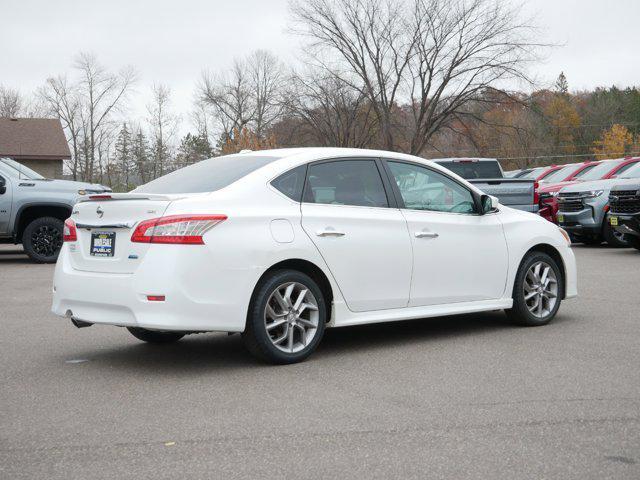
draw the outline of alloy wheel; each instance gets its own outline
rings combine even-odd
[[[53,257],[56,253],[62,246],[63,241],[61,233],[57,228],[46,225],[41,225],[31,234],[31,242],[34,252],[45,257]]]
[[[294,353],[302,350],[311,343],[317,332],[319,319],[318,302],[309,288],[298,282],[288,282],[279,286],[271,293],[266,304],[264,315],[265,327],[269,338],[273,345],[280,350],[287,353]]]
[[[524,299],[529,312],[538,318],[544,318],[552,312],[558,300],[558,282],[555,272],[551,266],[543,261],[538,261],[528,269],[523,283]]]

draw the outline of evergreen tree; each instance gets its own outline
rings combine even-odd
[[[115,148],[115,159],[117,167],[120,171],[121,176],[121,180],[123,184],[123,190],[127,191],[130,189],[131,181],[131,174],[135,164],[132,149],[132,142],[131,133],[128,128],[126,121],[120,130],[116,139]]]
[[[148,170],[149,168],[149,146],[147,140],[140,127],[138,127],[138,130],[133,140],[132,149],[132,155],[138,177],[139,183],[144,184],[150,179]]]

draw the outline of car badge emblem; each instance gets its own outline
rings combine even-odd
[[[99,218],[102,218],[104,214],[104,212],[100,206],[98,206],[96,210],[96,214],[97,214]]]

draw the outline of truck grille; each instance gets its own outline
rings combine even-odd
[[[612,191],[609,198],[611,213],[635,213],[640,212],[640,196],[636,190],[620,190],[616,191]]]
[[[570,212],[576,212],[580,211],[584,209],[584,205],[582,199],[579,197],[580,193],[578,192],[571,192],[569,193],[563,193],[559,194],[558,198],[559,204],[559,211]]]

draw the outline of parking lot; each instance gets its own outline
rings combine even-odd
[[[329,330],[318,352],[302,364],[277,367],[261,365],[245,352],[237,335],[215,334],[192,335],[171,346],[152,346],[139,342],[123,329],[96,326],[79,330],[49,312],[53,266],[32,264],[13,246],[0,246],[0,319],[2,327],[0,358],[0,479],[137,478],[365,478],[640,478],[640,342],[639,315],[640,253],[635,250],[576,246],[580,298],[565,302],[553,324],[532,330],[508,325],[502,312]]]

